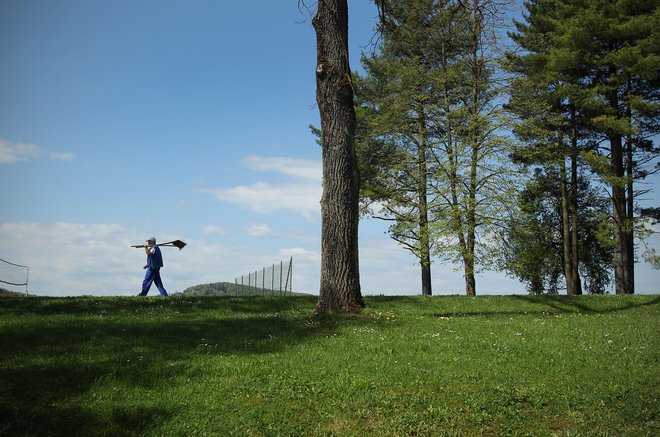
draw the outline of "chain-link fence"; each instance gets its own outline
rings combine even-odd
[[[235,278],[235,291],[237,295],[284,295],[291,294],[292,290],[292,257],[287,261],[281,261],[270,266],[265,266],[261,268],[242,276]]]
[[[6,291],[17,291],[20,289],[24,288],[25,293],[28,294],[29,267],[17,264],[1,259],[0,260],[0,288],[9,289]]]

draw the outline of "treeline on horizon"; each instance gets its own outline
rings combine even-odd
[[[180,293],[176,293],[173,295],[196,296],[293,296],[306,295],[308,294],[279,290],[270,290],[257,287],[226,282],[219,282],[215,283],[201,284],[189,287]]]

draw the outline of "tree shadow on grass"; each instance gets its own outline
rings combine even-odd
[[[571,296],[545,295],[541,296],[527,295],[512,295],[503,297],[488,297],[498,303],[494,305],[480,304],[480,308],[493,308],[488,310],[481,309],[476,311],[469,310],[459,311],[437,312],[432,315],[436,317],[459,317],[492,316],[533,315],[548,315],[581,314],[593,315],[598,314],[609,314],[639,308],[649,307],[660,304],[660,296],[624,296],[618,297],[610,296],[610,299],[606,299],[601,296]],[[516,301],[522,304],[516,304],[514,309],[506,305],[507,301],[511,303]]]
[[[3,298],[0,302],[0,315],[24,315],[28,314],[43,315],[69,315],[80,316],[86,314],[97,314],[104,311],[116,314],[130,313],[150,308],[169,308],[180,312],[191,313],[226,311],[246,313],[267,313],[282,312],[294,309],[310,307],[310,314],[318,298],[313,296],[277,297],[248,296],[242,297],[188,296],[178,295],[170,298],[162,298],[158,296],[138,297],[57,297]]]
[[[648,307],[660,303],[660,296],[649,297],[631,296],[610,296],[611,298],[603,302],[602,296],[561,296],[557,295],[543,296],[517,295],[512,297],[519,300],[532,303],[541,303],[561,313],[607,314],[624,311],[636,308]]]
[[[25,318],[13,318],[14,323],[1,325],[3,334],[0,340],[0,435],[140,435],[158,427],[176,413],[175,406],[153,404],[135,397],[139,392],[166,390],[204,373],[222,370],[203,368],[204,356],[250,357],[279,352],[319,337],[331,335],[338,325],[330,321],[309,323],[307,305],[297,312],[296,302],[277,299],[273,302],[251,301],[220,302],[216,299],[191,301],[203,307],[195,309],[185,302],[170,303],[163,298],[154,301],[122,304],[116,309],[119,314],[99,318],[97,313],[107,310],[84,300],[78,310],[72,300],[53,313],[48,309],[42,316],[29,308]],[[145,311],[144,315],[133,315],[136,306]],[[107,399],[94,403],[97,395]]]
[[[0,382],[3,386],[0,402],[0,435],[71,436],[104,435],[140,435],[161,423],[171,415],[167,408],[156,406],[149,407],[136,406],[130,411],[115,409],[109,418],[103,411],[98,411],[92,405],[76,402],[77,398],[92,389],[97,383],[98,375],[104,371],[103,366],[88,366],[82,367],[70,364],[40,365],[35,364],[12,368],[0,368]]]

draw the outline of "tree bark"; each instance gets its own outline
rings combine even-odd
[[[611,166],[612,188],[614,247],[615,281],[615,294],[631,294],[635,291],[631,287],[631,281],[633,277],[634,267],[632,256],[628,242],[628,233],[626,228],[629,227],[627,209],[625,174],[624,169],[622,135],[614,130],[608,133],[611,151]],[[618,91],[614,90],[609,95],[610,108],[620,115]],[[617,74],[615,69],[611,68],[610,74]],[[633,234],[631,228],[629,234]]]
[[[573,271],[571,242],[570,223],[569,198],[567,187],[567,179],[565,158],[562,151],[560,158],[560,179],[561,201],[562,230],[563,252],[563,262],[567,293],[569,295],[573,295],[577,294],[575,290],[575,283]]]
[[[419,216],[419,228],[420,260],[422,287],[422,295],[427,296],[432,296],[431,269],[430,244],[430,235],[428,219],[427,183],[428,173],[426,146],[426,123],[422,108],[418,112],[418,190]]]
[[[626,275],[627,283],[627,292],[634,295],[635,284],[634,277],[634,264],[635,260],[634,251],[634,200],[633,181],[634,177],[633,144],[633,138],[631,133],[628,133],[626,143],[626,167],[627,189],[627,198],[626,225],[624,229],[625,238],[625,242],[628,254],[628,261],[627,268],[628,274]],[[632,116],[631,99],[630,95],[632,86],[630,78],[628,78],[628,95],[626,111],[626,117],[630,127],[633,123]]]
[[[472,0],[471,17],[471,61],[472,89],[470,113],[470,130],[469,145],[471,150],[468,197],[468,208],[466,212],[467,252],[464,256],[464,273],[466,284],[466,296],[476,296],[476,285],[474,268],[475,264],[476,222],[476,199],[480,142],[480,137],[478,118],[480,111],[480,105],[482,69],[482,59],[479,53],[480,40],[483,30],[482,24],[483,16],[480,10],[479,0]]]
[[[625,235],[624,231],[626,219],[626,211],[625,188],[620,181],[623,176],[622,149],[621,136],[615,134],[610,136],[612,171],[614,178],[612,186],[613,216],[614,248],[615,278],[615,290],[616,294],[628,294],[627,280],[626,276],[628,272],[629,264]]]
[[[581,281],[579,271],[579,237],[578,216],[577,157],[578,151],[577,124],[575,107],[571,105],[571,121],[572,125],[571,132],[571,186],[570,201],[571,223],[571,260],[573,279],[573,290],[575,295],[582,295]]]
[[[316,309],[317,314],[335,310],[345,312],[358,312],[364,305],[360,287],[358,245],[359,197],[359,177],[354,142],[356,123],[348,53],[348,9],[347,0],[319,0],[316,15],[312,21],[317,39],[316,97],[321,119],[321,140],[323,160],[323,192],[321,202],[321,217],[322,221],[320,294]]]
[[[475,290],[476,294],[476,287],[473,275],[471,278],[465,275],[466,270],[465,265],[468,265],[466,254],[467,248],[462,217],[459,204],[458,189],[459,182],[458,175],[458,159],[454,143],[454,128],[449,114],[451,113],[451,105],[449,101],[449,90],[445,82],[443,89],[444,110],[446,115],[445,124],[445,128],[447,139],[446,150],[449,167],[449,186],[451,198],[451,225],[456,237],[458,238],[460,251],[463,257],[464,265],[464,278],[466,282],[466,293],[470,290]],[[445,48],[443,43],[441,52],[442,66],[447,77],[447,62]]]

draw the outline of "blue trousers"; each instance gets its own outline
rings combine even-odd
[[[167,292],[163,286],[159,271],[159,269],[153,269],[147,268],[146,271],[145,278],[142,285],[142,292],[139,294],[142,296],[146,296],[152,284],[155,283],[159,291],[162,296],[168,296]]]

